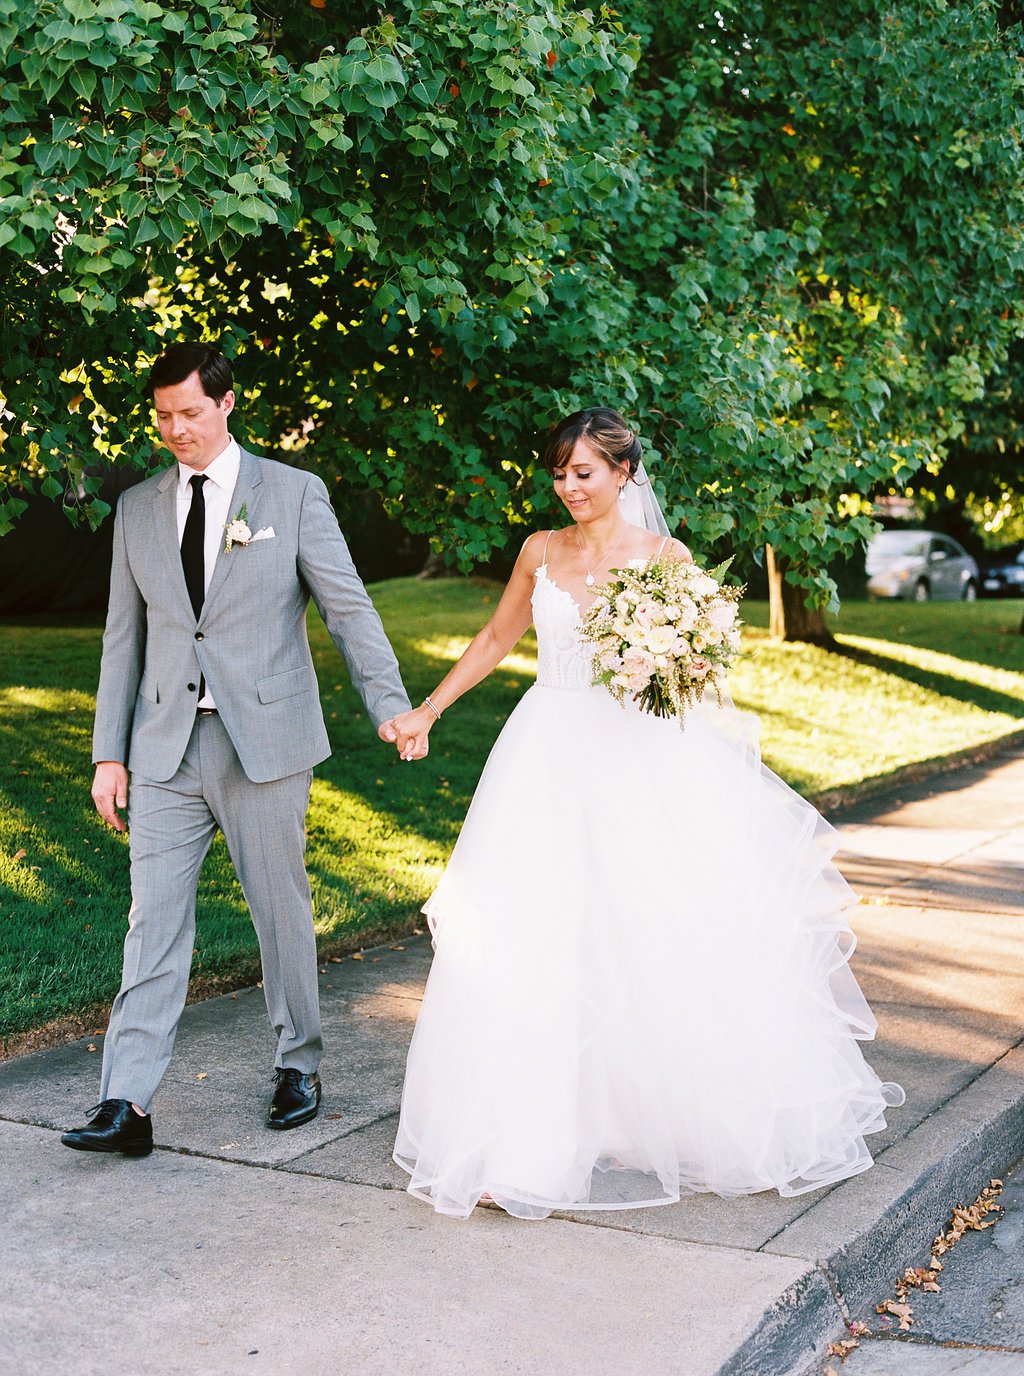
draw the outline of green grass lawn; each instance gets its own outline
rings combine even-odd
[[[89,800],[91,723],[101,637],[100,624],[53,618],[34,624],[14,620],[0,625],[0,886],[3,941],[0,945],[0,1039],[106,1007],[116,990],[129,898],[126,841],[101,824]],[[1020,602],[974,604],[849,604],[836,623],[842,654],[768,642],[766,606],[746,604],[748,654],[732,676],[736,700],[761,714],[765,760],[793,785],[809,795],[891,772],[900,766],[992,739],[1024,723],[1024,637],[1019,636]],[[309,860],[320,943],[325,957],[408,930],[451,848],[488,749],[535,670],[532,635],[488,681],[456,706],[434,733],[429,759],[408,765],[378,741],[315,612],[310,632],[335,754],[316,770],[309,820]],[[499,589],[481,581],[402,579],[372,589],[415,701],[430,690],[488,615]],[[256,975],[255,937],[222,843],[217,842],[201,876],[195,975],[204,991]]]
[[[765,761],[802,793],[813,795],[885,775],[902,766],[978,745],[1024,725],[1024,637],[1018,633],[1023,603],[1009,600],[973,603],[847,603],[831,623],[842,653],[796,644],[776,644],[767,639],[767,603],[744,603],[746,657],[730,676],[737,704],[758,713],[762,722],[762,744]]]

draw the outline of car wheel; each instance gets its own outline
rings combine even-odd
[[[926,602],[930,600],[931,596],[929,584],[925,579],[920,579],[916,585],[914,590],[913,599],[918,602]]]
[[[977,586],[974,580],[969,580],[964,588],[963,595],[963,600],[969,602],[975,602],[978,598],[978,591]]]

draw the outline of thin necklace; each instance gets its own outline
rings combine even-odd
[[[574,527],[574,534],[579,551],[586,570],[585,584],[588,588],[594,586],[596,579],[589,565],[578,533],[578,529]],[[626,537],[622,536],[596,563],[604,564],[619,547]]]

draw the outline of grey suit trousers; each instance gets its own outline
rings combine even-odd
[[[305,825],[312,771],[258,784],[247,778],[219,715],[198,716],[180,767],[167,782],[155,782],[133,772],[128,795],[132,904],[124,952],[123,982],[112,1009],[105,1041],[100,1098],[130,1099],[146,1110],[168,1065],[187,991],[195,934],[195,901],[200,868],[218,827],[222,830],[255,926],[261,950],[265,995],[271,1024],[277,1036],[276,1065],[310,1073],[318,1068],[322,1050],[315,943],[310,888],[304,865]]]

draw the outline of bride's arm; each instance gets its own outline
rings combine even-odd
[[[534,575],[539,563],[541,532],[527,538],[493,615],[473,639],[459,660],[429,696],[433,709],[426,703],[381,725],[381,734],[386,739],[406,738],[402,754],[406,760],[426,753],[427,735],[441,713],[490,674],[511,650],[531,624]],[[396,735],[385,734],[385,728],[391,726]]]

